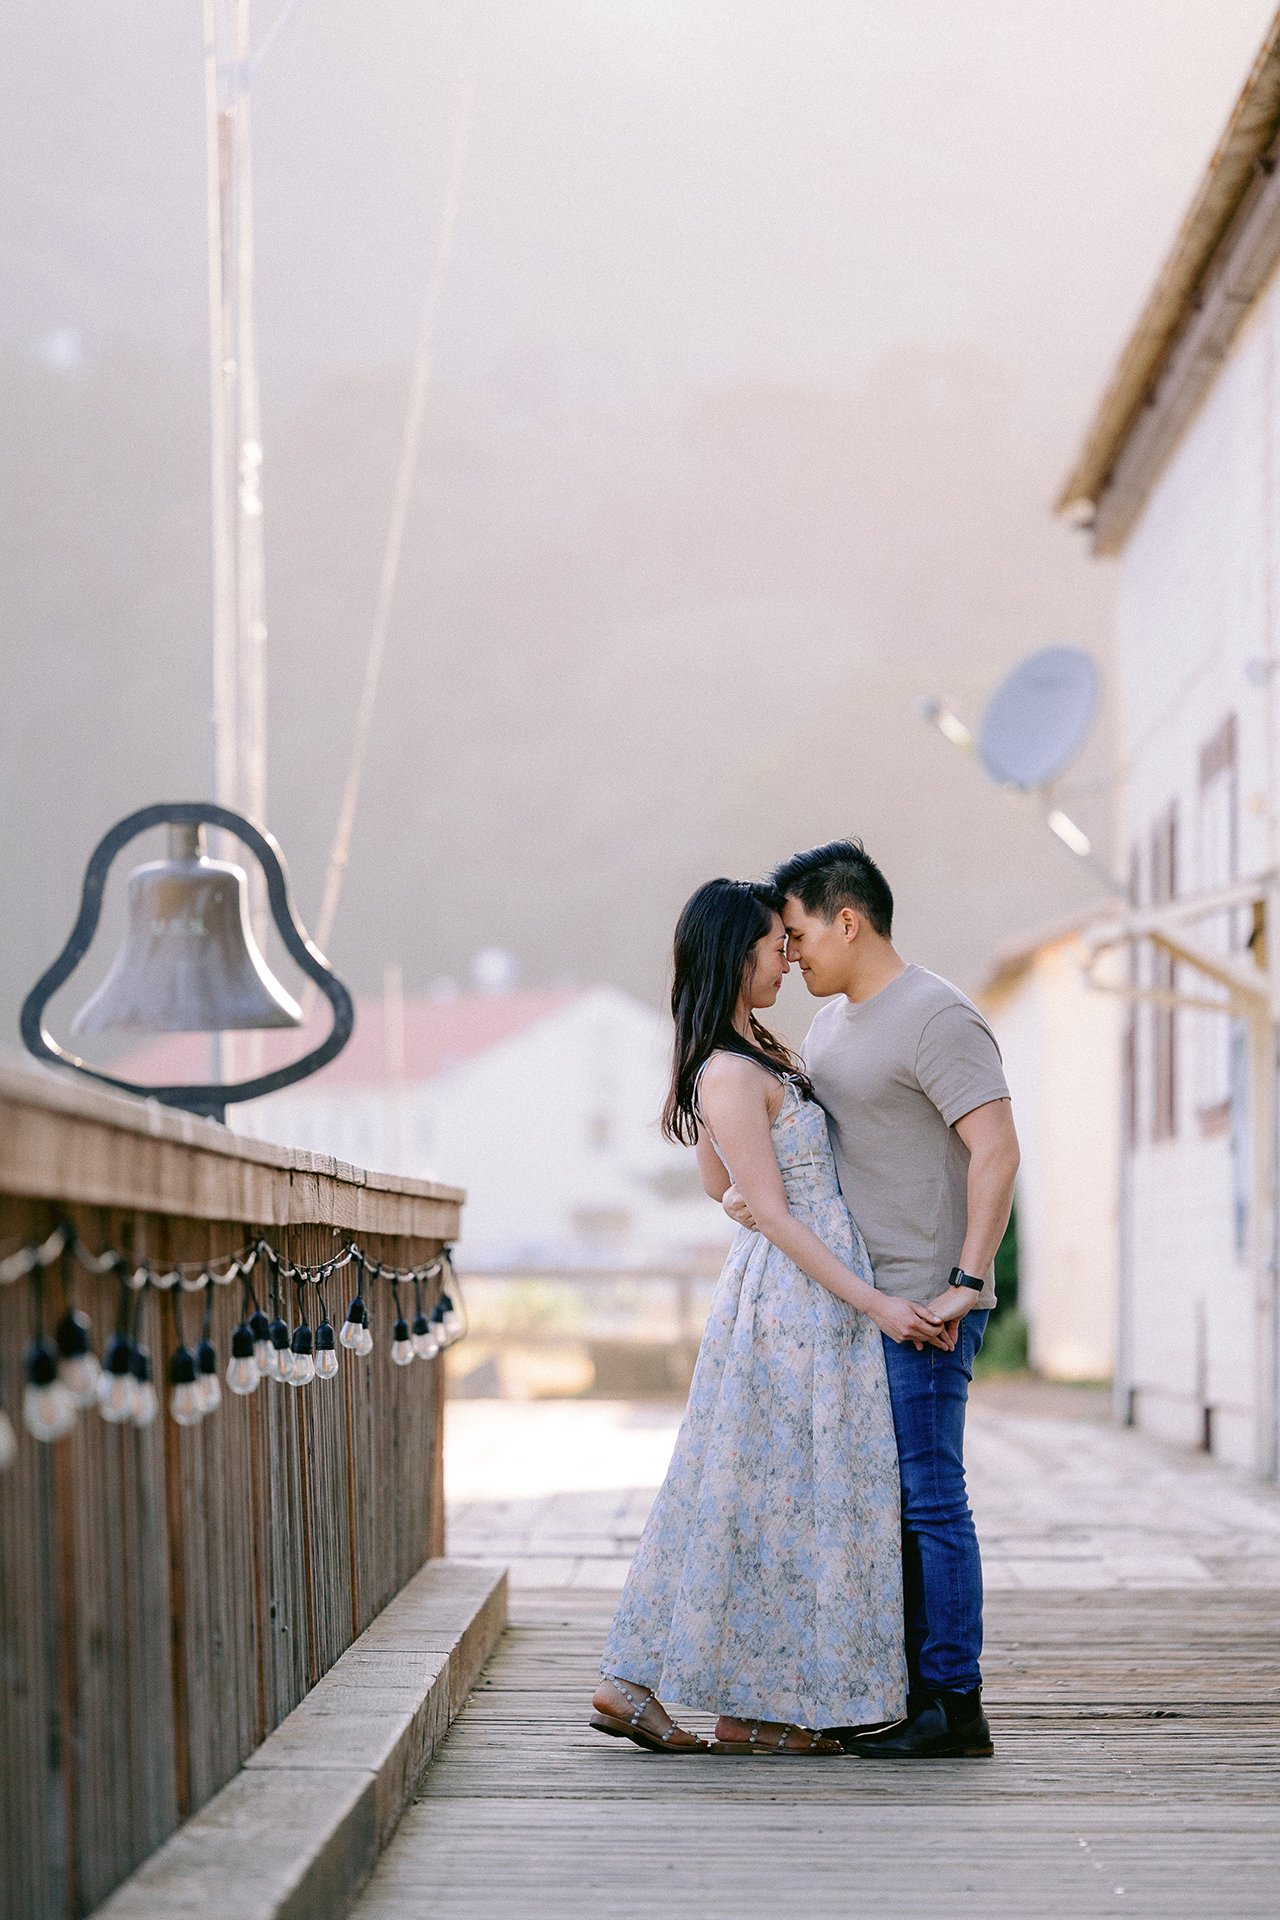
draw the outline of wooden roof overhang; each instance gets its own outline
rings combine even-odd
[[[1278,11],[1204,177],[1099,406],[1078,459],[1058,499],[1058,512],[1093,530],[1094,551],[1114,554],[1123,544],[1177,440],[1215,378],[1243,318],[1280,258],[1280,19]]]

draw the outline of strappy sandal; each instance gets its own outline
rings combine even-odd
[[[839,1743],[815,1730],[807,1729],[791,1723],[783,1723],[780,1734],[774,1739],[764,1740],[760,1734],[760,1721],[752,1721],[745,1740],[715,1740],[707,1750],[714,1755],[722,1756],[743,1754],[772,1757],[832,1757],[844,1753]],[[807,1744],[802,1747],[789,1746],[787,1742],[793,1734],[807,1735]]]
[[[594,1711],[590,1717],[590,1726],[613,1737],[627,1738],[646,1750],[670,1754],[703,1753],[716,1749],[698,1736],[691,1736],[697,1744],[688,1746],[674,1746],[670,1744],[675,1734],[685,1731],[673,1719],[664,1733],[654,1734],[639,1724],[645,1710],[657,1697],[651,1692],[639,1700],[619,1678],[610,1675],[607,1682],[630,1702],[635,1711],[626,1719],[600,1710]]]

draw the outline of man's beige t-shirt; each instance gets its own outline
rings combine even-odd
[[[1009,1096],[996,1039],[980,1013],[956,987],[918,965],[908,964],[903,973],[866,1001],[855,1003],[842,997],[817,1011],[801,1054],[817,1099],[825,1110],[844,1200],[864,1236],[879,1290],[924,1305],[945,1290],[952,1267],[959,1263],[966,1230],[969,1153],[953,1124],[979,1105]],[[995,1303],[992,1271],[977,1304],[987,1308]]]

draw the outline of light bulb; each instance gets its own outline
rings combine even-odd
[[[269,1377],[279,1380],[288,1380],[291,1363],[288,1325],[278,1316],[270,1322],[269,1333],[268,1360],[263,1370]]]
[[[0,1408],[0,1472],[12,1465],[17,1453],[17,1441],[15,1431],[6,1412]]]
[[[159,1401],[153,1381],[150,1351],[140,1343],[133,1348],[132,1362],[135,1390],[134,1406],[131,1417],[133,1425],[140,1429],[149,1426],[154,1420],[159,1410]]]
[[[317,1326],[315,1334],[315,1373],[317,1378],[332,1378],[338,1373],[338,1357],[336,1349],[334,1329],[326,1318]]]
[[[211,1341],[203,1338],[196,1349],[197,1391],[202,1414],[207,1414],[215,1410],[221,1402],[221,1383],[218,1375],[216,1349]]]
[[[410,1335],[408,1324],[401,1318],[394,1323],[391,1351],[391,1358],[396,1365],[403,1367],[411,1364],[416,1356]]]
[[[226,1371],[227,1384],[231,1391],[239,1395],[247,1395],[256,1389],[261,1375],[257,1361],[254,1330],[251,1322],[238,1325],[232,1333],[231,1356]]]
[[[439,1350],[439,1342],[426,1314],[419,1312],[415,1317],[412,1324],[412,1344],[416,1356],[423,1359],[431,1359]]]
[[[181,1426],[194,1426],[203,1417],[195,1358],[185,1344],[180,1344],[173,1354],[169,1369],[170,1394],[169,1406],[173,1419]]]
[[[58,1352],[52,1342],[38,1338],[28,1349],[26,1359],[26,1381],[23,1406],[23,1421],[35,1438],[50,1443],[67,1435],[75,1425],[78,1405],[58,1377]]]
[[[362,1296],[356,1296],[351,1302],[338,1337],[340,1342],[345,1348],[358,1354],[369,1351],[362,1343],[362,1334],[368,1330],[368,1313],[366,1304]]]
[[[294,1331],[291,1344],[292,1364],[288,1377],[292,1385],[304,1386],[314,1380],[315,1372],[312,1329],[304,1319]]]
[[[442,1292],[438,1305],[440,1321],[445,1337],[445,1344],[451,1344],[459,1338],[463,1330],[463,1323],[451,1297],[447,1292]]]
[[[366,1357],[372,1353],[374,1345],[374,1340],[372,1329],[366,1324],[359,1331],[359,1341],[354,1350],[359,1357]]]
[[[252,1351],[260,1375],[267,1376],[273,1371],[274,1351],[271,1345],[269,1319],[260,1309],[255,1309],[247,1324],[252,1337]]]
[[[58,1375],[60,1382],[79,1408],[94,1404],[101,1368],[97,1357],[92,1350],[92,1327],[87,1315],[81,1311],[69,1308],[59,1323],[56,1335],[58,1351]]]
[[[117,1334],[108,1341],[104,1357],[104,1364],[96,1388],[99,1413],[110,1423],[122,1423],[133,1419],[138,1395],[138,1385],[133,1372],[133,1347],[127,1337]]]

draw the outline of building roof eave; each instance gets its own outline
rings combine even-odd
[[[1076,463],[1057,501],[1058,511],[1087,526],[1136,427],[1158,401],[1157,388],[1174,350],[1200,305],[1206,282],[1253,189],[1258,191],[1266,160],[1280,130],[1280,12],[1276,14],[1220,141],[1097,410]]]

